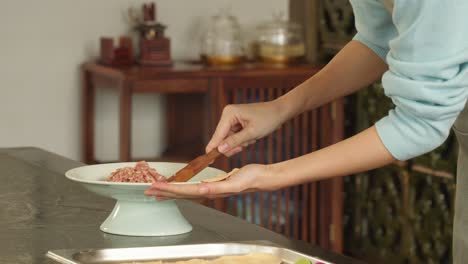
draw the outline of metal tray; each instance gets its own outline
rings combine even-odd
[[[224,243],[202,244],[171,246],[145,247],[135,248],[98,249],[76,250],[71,249],[65,250],[54,250],[50,251],[45,255],[49,258],[59,263],[70,264],[80,263],[85,264],[120,263],[154,261],[164,261],[169,262],[174,261],[187,260],[195,258],[202,259],[211,259],[223,256],[232,255],[243,255],[251,253],[269,253],[279,257],[286,264],[292,264],[301,258],[305,258],[309,260],[314,264],[332,264],[332,263],[288,249],[276,246],[268,242],[255,242],[255,244],[249,243]]]

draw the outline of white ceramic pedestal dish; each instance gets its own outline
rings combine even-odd
[[[100,228],[103,232],[114,234],[132,236],[164,236],[182,234],[192,231],[192,227],[180,212],[174,200],[162,201],[157,201],[152,197],[145,196],[144,191],[148,189],[151,184],[147,183],[129,183],[109,182],[105,181],[108,176],[118,168],[130,166],[135,166],[135,162],[117,163],[92,165],[75,168],[67,171],[65,175],[69,179],[80,183],[89,190],[99,195],[116,199],[117,201],[112,212],[101,225]],[[168,177],[186,165],[182,163],[149,162],[149,166],[156,169],[159,173]],[[204,179],[212,178],[225,172],[212,168],[207,168],[189,181],[188,184],[197,183]]]

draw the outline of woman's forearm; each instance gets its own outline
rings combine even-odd
[[[381,60],[379,56],[366,46],[358,41],[351,41],[320,71],[312,77],[285,95],[275,100],[277,104],[281,106],[282,110],[286,113],[289,119],[305,111],[310,110],[329,102],[339,97],[347,95],[371,84],[380,78],[388,68],[385,62]]]
[[[271,186],[259,186],[259,189],[277,189],[302,183],[340,176],[348,175],[377,168],[391,163],[395,160],[385,147],[381,141],[374,126],[350,138],[325,148],[297,158],[275,164],[269,165],[268,173],[264,176],[270,178],[263,181]],[[262,181],[258,181],[260,185]]]

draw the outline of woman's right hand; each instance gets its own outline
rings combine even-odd
[[[206,147],[206,151],[208,152],[215,148],[227,156],[231,156],[241,151],[243,147],[253,144],[257,140],[269,134],[278,128],[287,119],[286,114],[278,101],[270,101],[270,102],[247,104],[229,105],[224,108],[221,118],[213,135]]]

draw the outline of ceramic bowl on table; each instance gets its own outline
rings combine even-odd
[[[120,235],[135,236],[165,236],[183,234],[191,231],[192,227],[190,224],[180,212],[174,200],[160,201],[156,201],[154,197],[144,195],[144,191],[148,189],[151,185],[150,183],[140,183],[110,182],[106,181],[107,177],[118,168],[129,167],[134,167],[137,162],[128,162],[126,163],[114,163],[84,166],[72,169],[65,173],[66,177],[71,180],[80,183],[87,189],[101,196],[112,198],[117,200],[112,212],[101,225],[100,228],[103,232]],[[148,162],[149,166],[156,169],[160,174],[168,177],[186,165],[182,163],[156,162]],[[225,172],[212,168],[206,168],[188,182],[186,183],[173,183],[176,184],[194,184],[206,179],[212,178]]]

